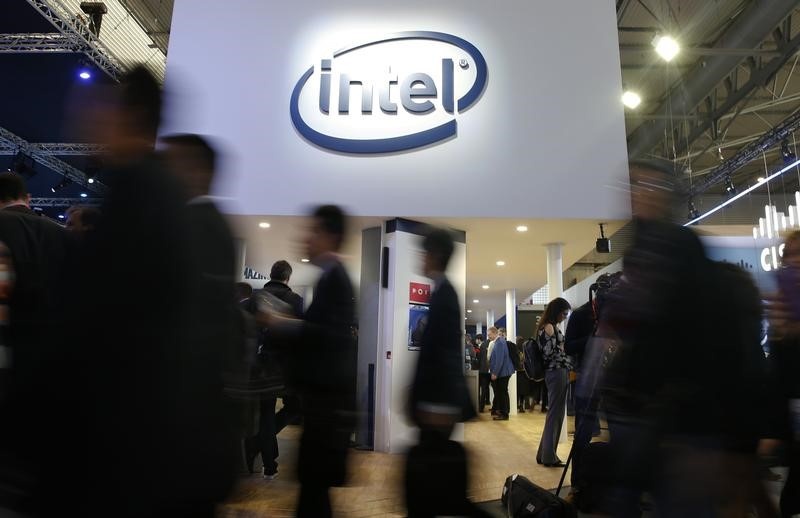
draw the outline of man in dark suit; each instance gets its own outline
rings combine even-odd
[[[237,453],[237,430],[231,401],[223,399],[223,380],[242,372],[249,363],[245,357],[245,340],[236,320],[240,318],[235,300],[235,253],[232,233],[227,222],[209,195],[216,169],[217,153],[206,138],[193,134],[181,134],[161,138],[166,145],[165,153],[170,172],[177,178],[188,199],[184,207],[192,271],[195,276],[190,285],[189,307],[187,313],[189,337],[183,373],[186,400],[180,405],[187,423],[193,423],[185,438],[187,450],[203,451],[202,458],[206,468],[212,471],[208,476],[218,478],[221,484],[230,484],[235,473]],[[223,481],[226,473],[230,481]]]
[[[67,249],[67,236],[60,226],[29,209],[30,198],[23,178],[14,172],[0,173],[0,240],[7,248],[14,274],[8,306],[9,312],[2,343],[10,353],[5,391],[0,396],[0,412],[4,425],[0,430],[0,515],[5,508],[40,513],[47,481],[48,463],[53,463],[52,450],[44,446],[51,442],[52,425],[64,403],[59,386],[63,373],[60,368],[65,352],[61,346],[61,305],[63,293],[63,278]]]
[[[347,454],[351,435],[355,427],[355,413],[357,366],[357,355],[353,329],[356,320],[354,291],[348,275],[338,255],[344,241],[346,230],[346,216],[339,207],[328,205],[316,208],[311,216],[311,225],[305,241],[307,258],[323,272],[315,287],[313,300],[302,320],[271,314],[262,315],[262,322],[272,331],[298,336],[302,345],[294,349],[290,359],[290,370],[299,390],[303,408],[304,425],[298,460],[298,475],[301,485],[297,511],[297,517],[323,518],[332,516],[329,488],[346,484]]]
[[[481,515],[466,498],[467,473],[466,454],[460,444],[448,440],[456,423],[465,421],[476,416],[464,375],[462,340],[463,318],[457,294],[445,273],[454,249],[453,239],[447,230],[433,229],[423,240],[424,257],[423,274],[434,281],[434,288],[431,294],[428,323],[423,334],[420,352],[410,396],[410,411],[412,420],[420,429],[419,444],[409,452],[406,476],[406,498],[409,517],[441,515]],[[435,480],[435,484],[426,483]]]

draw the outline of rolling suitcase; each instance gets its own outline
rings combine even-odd
[[[538,486],[523,476],[516,474],[508,477],[505,483],[501,500],[509,518],[578,518],[574,507],[547,490]]]

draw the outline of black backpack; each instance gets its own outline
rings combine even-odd
[[[525,371],[521,361],[520,356],[520,352],[518,346],[514,342],[506,341],[509,355],[512,363],[516,371]]]
[[[537,339],[532,337],[525,341],[523,348],[525,358],[524,365],[524,370],[528,378],[534,381],[542,381],[545,376],[545,364],[542,350]]]

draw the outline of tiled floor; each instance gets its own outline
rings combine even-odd
[[[512,473],[524,474],[543,487],[556,487],[562,470],[537,465],[535,457],[544,423],[544,415],[537,410],[533,413],[520,414],[507,421],[494,422],[484,413],[478,421],[467,423],[465,431],[465,445],[470,454],[470,472],[471,477],[469,495],[473,501],[487,501],[499,498],[505,478]],[[343,488],[337,488],[332,491],[335,515],[339,517],[404,516],[402,488],[403,456],[353,450],[350,460],[351,486]],[[224,518],[292,517],[298,489],[293,466],[300,429],[290,426],[279,435],[280,459],[280,477],[273,481],[265,481],[258,475],[243,477],[235,494],[221,509],[220,516]],[[566,460],[570,446],[568,442],[560,445],[559,454],[562,460]],[[570,430],[573,418],[568,418]]]

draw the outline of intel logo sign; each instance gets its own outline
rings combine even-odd
[[[312,65],[297,82],[291,95],[290,112],[293,125],[302,137],[321,148],[348,154],[370,154],[391,153],[417,149],[455,137],[457,133],[456,115],[464,112],[480,99],[487,82],[487,64],[481,52],[472,44],[453,35],[438,32],[414,31],[392,34],[380,39],[352,46],[333,53],[331,57],[323,57],[316,66]]]

